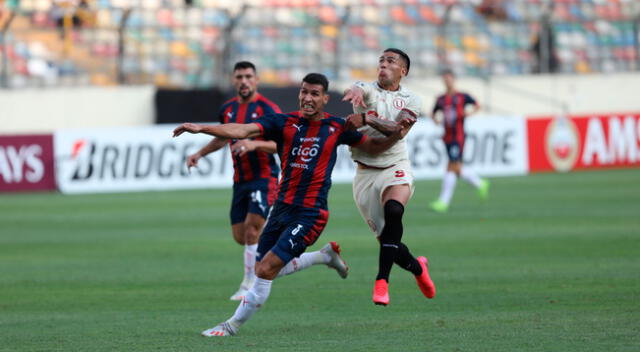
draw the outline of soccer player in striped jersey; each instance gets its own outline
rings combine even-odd
[[[353,183],[353,196],[361,215],[378,239],[380,244],[379,255],[379,266],[373,290],[372,299],[374,304],[386,306],[390,301],[388,287],[390,272],[394,263],[413,274],[419,288],[425,297],[430,298],[435,297],[436,289],[428,273],[427,258],[423,256],[416,258],[412,255],[408,247],[402,242],[403,230],[402,219],[405,207],[413,193],[413,175],[407,151],[405,139],[401,139],[390,148],[382,153],[373,155],[364,151],[352,148],[352,158],[357,164],[357,171]],[[370,136],[379,136],[390,133],[399,123],[408,123],[410,128],[420,114],[421,104],[420,99],[412,92],[400,85],[402,78],[408,74],[410,67],[410,57],[400,49],[390,48],[385,50],[379,58],[377,82],[357,82],[345,91],[343,101],[350,101],[357,115],[349,118],[348,125]]]
[[[440,112],[443,116],[442,120],[445,132],[443,137],[449,161],[447,166],[447,170],[443,178],[441,193],[438,199],[432,202],[430,206],[433,211],[443,213],[447,211],[457,182],[457,178],[461,177],[477,189],[478,194],[481,199],[487,199],[489,188],[489,182],[479,177],[473,170],[463,167],[463,153],[465,140],[464,123],[467,116],[476,113],[479,109],[479,105],[473,97],[466,93],[458,91],[455,86],[455,76],[452,70],[446,70],[441,74],[446,90],[445,94],[438,97],[433,108],[432,115],[433,120],[437,123],[436,113]],[[471,111],[467,112],[467,105],[472,105]]]
[[[329,115],[323,109],[329,99],[328,91],[328,81],[323,74],[311,73],[303,79],[299,92],[299,112],[266,116],[250,124],[229,124],[217,126],[207,126],[185,123],[174,130],[174,137],[186,132],[209,134],[224,138],[248,138],[260,136],[276,142],[282,168],[277,197],[259,241],[256,268],[257,280],[247,293],[231,318],[213,328],[203,331],[203,336],[224,336],[235,335],[240,327],[264,304],[270,293],[272,282],[276,277],[295,272],[315,264],[326,264],[334,268],[345,278],[348,269],[338,254],[339,247],[335,244],[326,246],[317,252],[304,253],[307,247],[315,243],[326,225],[329,216],[327,198],[331,183],[331,174],[337,158],[337,147],[341,144],[347,144],[373,154],[382,152],[405,135],[407,124],[401,124],[387,137],[368,137],[357,131],[345,129],[345,119]]]
[[[200,158],[218,150],[229,144],[232,156],[234,171],[233,195],[231,205],[230,216],[233,239],[240,245],[244,246],[244,277],[237,292],[230,297],[231,300],[240,300],[255,280],[254,268],[258,239],[274,197],[279,169],[273,154],[276,150],[276,143],[258,138],[241,140],[215,137],[201,149],[187,158],[187,167],[196,166]],[[251,123],[262,116],[281,112],[277,105],[260,94],[257,90],[259,80],[254,63],[241,61],[235,64],[232,77],[232,82],[237,94],[221,107],[218,118],[222,124],[233,123]]]

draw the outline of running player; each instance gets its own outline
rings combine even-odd
[[[424,296],[432,299],[435,295],[435,287],[428,273],[426,258],[421,256],[416,259],[402,241],[403,231],[402,219],[405,207],[413,193],[413,175],[406,148],[405,140],[401,139],[389,149],[379,154],[373,155],[363,150],[352,148],[352,158],[357,164],[357,170],[353,185],[354,200],[363,218],[377,237],[380,243],[378,273],[375,280],[372,298],[374,304],[386,306],[389,302],[388,285],[391,268],[394,262],[414,275],[417,283]],[[348,119],[348,126],[355,128],[368,136],[378,136],[389,133],[400,123],[407,122],[410,128],[420,113],[421,104],[419,98],[400,84],[402,78],[408,74],[410,66],[410,60],[407,54],[395,47],[384,50],[379,59],[377,81],[371,83],[357,82],[350,88],[346,90],[343,100],[351,102],[357,115]]]
[[[389,137],[370,138],[358,132],[345,130],[345,120],[325,113],[323,109],[329,99],[328,91],[328,81],[323,74],[311,73],[303,79],[299,93],[299,112],[266,116],[250,124],[231,124],[216,126],[205,126],[187,123],[174,130],[174,137],[186,132],[195,133],[205,133],[224,138],[248,138],[260,136],[276,142],[282,166],[276,201],[259,241],[256,268],[257,280],[246,294],[232,317],[218,325],[201,333],[205,336],[224,336],[235,335],[240,327],[264,304],[270,293],[272,282],[277,276],[301,270],[301,261],[293,261],[294,258],[308,259],[309,265],[324,263],[335,268],[345,278],[347,267],[337,254],[338,246],[325,246],[322,250],[304,255],[306,248],[316,242],[328,220],[327,196],[331,183],[331,174],[336,161],[338,144],[345,144],[354,146],[373,154],[387,149],[403,136],[407,127],[406,123],[397,126]]]
[[[186,161],[188,168],[196,166],[200,158],[218,150],[229,144],[232,155],[234,170],[233,198],[231,204],[230,215],[233,238],[240,245],[244,246],[244,277],[237,292],[230,297],[231,300],[240,300],[255,280],[254,269],[258,238],[274,198],[279,168],[272,153],[276,153],[276,146],[274,142],[260,138],[240,140],[215,137],[206,145],[197,152],[189,156]],[[250,123],[262,116],[281,112],[278,106],[258,93],[257,88],[259,80],[254,63],[241,61],[235,64],[232,77],[232,82],[236,90],[236,96],[225,103],[221,108],[219,114],[219,121],[224,124],[229,123]]]
[[[466,93],[457,91],[455,87],[455,76],[452,70],[446,70],[441,74],[446,90],[445,94],[438,97],[433,108],[432,115],[433,120],[437,123],[436,113],[441,112],[443,116],[442,120],[444,125],[445,133],[443,137],[449,161],[447,166],[447,170],[443,178],[441,193],[438,199],[432,202],[430,206],[433,211],[443,213],[447,211],[457,182],[457,178],[461,177],[477,189],[479,197],[484,200],[488,197],[489,185],[488,181],[480,178],[476,173],[469,169],[462,167],[462,162],[465,138],[464,123],[467,116],[476,113],[479,109],[479,105],[473,97]],[[469,104],[473,107],[467,114],[466,109]]]

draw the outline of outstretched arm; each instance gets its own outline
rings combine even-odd
[[[389,136],[399,131],[403,128],[401,124],[405,124],[410,129],[412,125],[416,122],[416,118],[414,114],[408,110],[403,110],[399,113],[398,122],[379,118],[370,114],[352,114],[347,117],[347,129],[356,129],[365,125],[369,125],[383,134]],[[408,128],[404,133],[408,133]]]
[[[386,150],[395,144],[399,140],[407,134],[413,123],[407,120],[401,120],[398,124],[399,128],[396,132],[386,137],[368,137],[360,144],[355,147],[367,153],[372,154],[378,154]]]
[[[272,141],[256,140],[240,140],[233,144],[231,151],[235,154],[242,156],[246,153],[253,151],[260,151],[273,154],[277,152],[277,147],[276,143]]]
[[[372,154],[378,154],[394,145],[400,138],[400,135],[397,133],[392,136],[388,137],[368,137],[360,144],[355,147],[367,153]]]
[[[361,88],[355,85],[349,88],[344,91],[344,95],[342,101],[346,101],[352,103],[353,106],[359,106],[363,108],[367,107],[365,103],[365,91]]]
[[[201,133],[208,134],[216,137],[229,139],[233,138],[238,139],[250,138],[259,136],[261,131],[257,123],[243,124],[232,123],[221,125],[202,125],[191,123],[185,123],[173,130],[173,137],[177,137],[185,132],[194,133],[192,134]]]
[[[197,165],[199,159],[207,155],[220,149],[225,146],[228,141],[228,139],[215,137],[208,144],[203,147],[197,152],[188,156],[186,161],[188,168],[190,168]]]

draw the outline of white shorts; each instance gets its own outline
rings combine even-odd
[[[414,190],[412,169],[409,161],[405,160],[400,162],[394,166],[385,169],[357,168],[356,175],[353,182],[353,191],[354,199],[362,217],[376,235],[380,235],[385,223],[384,220],[384,213],[382,201],[382,196],[385,189],[389,186],[407,184],[411,187],[411,195],[413,195]]]

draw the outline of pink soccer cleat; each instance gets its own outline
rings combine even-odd
[[[388,283],[385,279],[380,279],[375,281],[373,293],[373,302],[377,305],[381,305],[385,306],[389,304]]]
[[[434,284],[429,275],[428,268],[428,260],[425,256],[421,256],[417,258],[422,268],[422,275],[415,276],[417,284],[424,295],[426,297],[430,299],[434,298],[436,294],[436,289]]]

